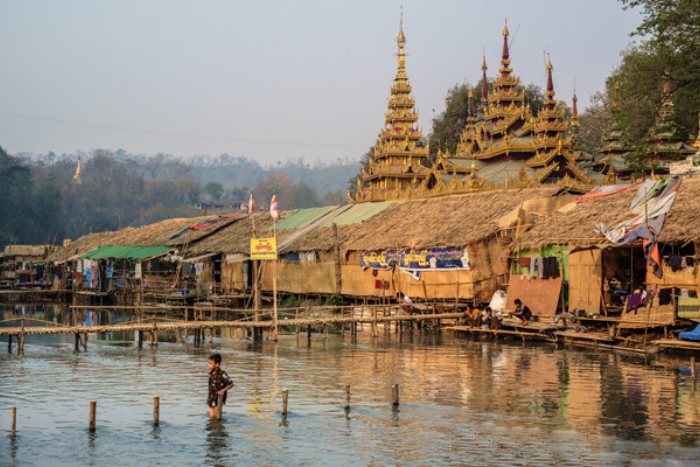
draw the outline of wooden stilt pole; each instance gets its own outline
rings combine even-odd
[[[74,349],[75,351],[79,351],[80,339],[80,335],[79,333],[75,333],[75,344]]]
[[[87,351],[88,337],[88,333],[84,333],[83,338],[83,347],[85,351]]]
[[[24,318],[22,318],[21,321],[21,332],[20,336],[18,340],[18,351],[23,353],[24,349],[24,341],[25,337],[24,332]]]
[[[399,385],[395,383],[392,387],[392,405],[396,407],[397,406],[399,405]]]
[[[223,396],[217,396],[216,416],[217,421],[222,419],[223,403]]]
[[[154,424],[155,426],[159,426],[159,421],[160,417],[159,416],[160,400],[158,396],[154,396],[153,399],[153,408]]]
[[[11,437],[15,438],[16,434],[16,407],[12,407],[11,410]]]
[[[96,429],[96,401],[91,401],[90,403],[89,420],[89,431],[94,432]]]
[[[285,387],[282,392],[282,416],[286,416],[288,412],[288,391]]]
[[[213,343],[213,336],[214,334],[213,327],[210,328],[209,340],[210,344]]]
[[[11,353],[12,349],[12,341],[13,337],[12,335],[8,335],[8,352]]]
[[[350,385],[351,384],[347,383],[345,385],[345,409],[348,410],[350,409]]]

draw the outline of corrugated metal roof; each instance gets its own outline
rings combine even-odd
[[[334,223],[339,226],[343,225],[358,224],[372,217],[385,209],[396,201],[386,201],[384,202],[372,202],[354,204],[334,217],[323,223],[322,227],[329,227]]]
[[[337,208],[339,206],[325,206],[325,207],[301,209],[295,211],[283,220],[276,224],[276,229],[281,230],[290,230],[299,229],[304,227],[319,218]]]
[[[153,257],[163,254],[173,249],[173,246],[153,246],[149,247],[131,246],[116,246],[104,245],[81,256],[81,258],[96,259],[141,259]]]

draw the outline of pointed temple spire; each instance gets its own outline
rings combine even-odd
[[[545,107],[550,110],[552,110],[556,104],[556,100],[554,99],[555,93],[554,89],[552,72],[553,68],[549,54],[548,52],[547,55],[546,69],[547,77],[547,82],[545,96]]]
[[[509,35],[509,31],[507,25],[507,18],[506,16],[504,28],[502,33],[503,35],[503,45],[501,62],[502,68],[506,68],[510,65],[509,50],[508,39]]]
[[[489,88],[488,84],[487,73],[486,73],[488,68],[486,63],[485,54],[482,59],[482,82],[481,97],[482,105],[484,109],[485,114],[488,106],[488,94]]]
[[[380,201],[394,199],[408,195],[416,184],[414,180],[421,182],[427,175],[428,169],[420,164],[422,160],[427,160],[428,148],[422,139],[422,131],[417,125],[418,113],[415,109],[415,98],[411,97],[412,88],[407,75],[405,65],[406,54],[405,50],[406,38],[403,31],[403,14],[401,13],[399,32],[397,38],[398,54],[397,73],[392,85],[384,120],[384,125],[375,148],[368,172],[362,174],[362,186],[358,190],[355,201]]]
[[[577,103],[578,99],[577,97],[575,87],[574,89],[574,93],[572,99],[572,124],[578,126],[580,125],[579,120],[579,116],[577,107]]]

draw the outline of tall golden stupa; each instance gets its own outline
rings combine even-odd
[[[397,39],[398,49],[398,70],[391,89],[391,95],[388,101],[388,110],[385,116],[385,124],[381,132],[372,157],[369,161],[369,170],[363,169],[357,180],[357,190],[353,201],[357,202],[390,200],[407,197],[421,185],[429,170],[423,165],[428,159],[428,146],[423,142],[422,131],[417,124],[419,115],[415,108],[415,99],[411,95],[412,88],[405,69],[405,38],[401,22]]]

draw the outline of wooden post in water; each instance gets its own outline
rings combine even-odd
[[[79,333],[75,333],[75,345],[74,349],[75,351],[79,351],[80,339],[80,335]]]
[[[288,391],[285,387],[282,392],[282,416],[286,416],[288,412]]]
[[[89,420],[89,431],[94,432],[96,429],[96,401],[91,401],[90,403]]]
[[[341,336],[345,337],[345,325],[344,321],[341,321],[341,332]],[[345,311],[344,307],[341,307],[341,320],[345,317],[344,316]]]
[[[299,319],[299,310],[300,309],[296,308],[295,315],[295,320],[298,321]],[[299,327],[298,323],[295,327],[295,334],[298,335],[299,333]]]
[[[12,407],[11,410],[11,437],[15,438],[16,434],[16,407]]]
[[[83,345],[84,351],[87,351],[88,338],[88,334],[86,331],[83,336]]]
[[[223,396],[218,395],[217,398],[216,414],[216,418],[217,420],[221,420],[222,419],[223,401]]]
[[[8,335],[8,352],[11,353],[12,345],[12,341],[13,337],[10,333],[10,335]]]
[[[22,318],[21,321],[21,333],[18,339],[18,350],[19,352],[23,352],[24,348],[24,337],[25,339],[24,332],[24,318]]]
[[[345,385],[345,409],[348,410],[350,409],[350,385],[351,384],[347,383]]]
[[[159,411],[160,401],[158,396],[154,396],[153,399],[153,408],[154,424],[155,426],[159,426]]]
[[[215,328],[211,327],[210,330],[209,340],[210,344],[213,343],[213,337],[214,333],[213,329]]]
[[[396,407],[397,406],[399,405],[399,385],[395,383],[392,387],[392,405]]]
[[[690,357],[691,375],[691,376],[694,381],[697,377],[697,375],[695,363],[695,357],[693,356],[694,357]]]

